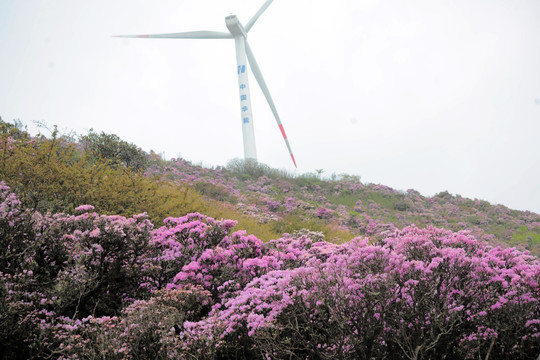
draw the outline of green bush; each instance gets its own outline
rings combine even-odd
[[[116,135],[102,132],[98,134],[91,129],[86,136],[80,136],[80,143],[93,160],[108,159],[113,166],[120,165],[130,168],[136,171],[145,170],[148,165],[148,155],[134,144],[122,140]]]
[[[234,195],[229,193],[226,188],[222,186],[203,181],[199,181],[194,184],[194,188],[201,194],[215,200],[228,202],[234,204],[238,203],[238,199]]]
[[[90,203],[101,213],[130,216],[138,213],[147,212],[153,222],[159,223],[167,216],[180,216],[190,212],[203,212],[209,206],[199,193],[187,186],[149,178],[131,168],[104,158],[95,158],[93,154],[77,149],[76,145],[66,141],[54,131],[51,139],[43,138],[32,138],[6,126],[2,126],[0,134],[0,177],[19,194],[24,206],[43,212],[63,212],[72,213],[77,206]]]
[[[247,159],[245,160],[236,158],[228,162],[226,169],[230,174],[242,180],[252,179],[254,180],[260,178],[258,177],[267,176],[271,178],[283,178],[290,179],[294,176],[284,170],[274,169],[265,164],[257,162],[257,160],[251,159]]]

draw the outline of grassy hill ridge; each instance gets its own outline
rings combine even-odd
[[[421,227],[432,225],[456,231],[469,229],[477,238],[496,244],[504,244],[527,249],[538,255],[540,248],[540,215],[529,211],[512,210],[502,205],[492,205],[487,201],[466,198],[446,192],[441,192],[432,197],[423,196],[416,190],[399,191],[380,184],[362,183],[358,176],[346,175],[337,176],[332,179],[321,179],[315,174],[306,174],[294,177],[283,171],[272,169],[265,165],[237,160],[232,161],[226,167],[206,168],[195,165],[183,159],[155,163],[146,172],[177,183],[188,184],[206,197],[229,203],[238,210],[257,219],[260,223],[274,224],[277,230],[291,232],[310,222],[324,222],[355,235],[380,236],[384,233],[405,227],[411,224]]]
[[[267,241],[305,228],[323,233],[328,241],[343,242],[357,236],[381,237],[388,233],[412,224],[421,227],[432,225],[454,231],[469,230],[478,238],[494,244],[503,244],[529,250],[536,255],[540,255],[540,215],[532,212],[512,210],[502,205],[492,205],[486,201],[466,198],[443,191],[432,197],[427,197],[412,189],[400,191],[378,184],[362,183],[359,176],[343,174],[325,180],[315,173],[294,176],[282,170],[273,169],[263,164],[235,159],[224,167],[209,168],[196,165],[184,159],[164,160],[154,153],[149,154],[113,135],[91,131],[86,135],[75,138],[63,137],[54,129],[49,136],[31,137],[21,126],[0,121],[0,178],[19,193],[26,206],[42,211],[69,212],[81,204],[93,204],[99,212],[129,216],[141,212],[147,212],[154,223],[159,223],[168,216],[182,216],[189,212],[200,212],[216,218],[231,218],[239,220],[239,226]]]

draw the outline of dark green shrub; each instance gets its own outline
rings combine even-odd
[[[113,166],[118,165],[122,165],[126,167],[131,168],[136,171],[145,170],[149,162],[148,155],[134,144],[122,140],[116,135],[102,132],[98,134],[91,129],[86,136],[81,136],[80,143],[83,147],[85,151],[89,153],[91,157],[96,160],[101,159],[106,159],[110,161]]]

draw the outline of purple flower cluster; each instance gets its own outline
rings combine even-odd
[[[323,207],[319,207],[316,211],[316,216],[321,219],[329,219],[334,215],[334,211]]]
[[[335,228],[354,234],[353,236],[367,235],[381,239],[392,229],[401,228],[413,224],[423,227],[433,225],[457,231],[469,228],[477,238],[487,241],[494,245],[510,245],[529,250],[536,255],[540,254],[540,215],[529,212],[515,211],[501,205],[493,205],[477,199],[469,199],[443,192],[431,197],[425,197],[415,190],[399,191],[380,184],[361,184],[358,177],[346,175],[332,177],[332,181],[306,177],[278,176],[269,171],[264,175],[247,178],[242,174],[220,168],[210,169],[193,165],[184,160],[179,159],[168,162],[158,162],[146,172],[152,176],[157,175],[163,178],[192,185],[204,195],[227,202],[241,212],[263,223],[270,223],[301,215],[302,220],[308,221],[315,220],[324,222]]]
[[[114,359],[171,358],[306,359],[498,358],[531,359],[540,353],[540,263],[536,257],[512,248],[492,247],[478,240],[469,231],[454,232],[433,227],[386,228],[382,240],[358,238],[341,245],[324,242],[321,234],[306,230],[265,243],[243,231],[232,232],[235,221],[213,219],[197,213],[167,220],[156,230],[144,214],[130,217],[98,215],[89,204],[77,208],[79,215],[45,214],[23,209],[17,198],[5,184],[0,184],[0,337],[2,358],[52,358],[71,359],[101,357]]]

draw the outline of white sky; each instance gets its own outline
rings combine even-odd
[[[290,140],[301,173],[323,168],[325,175],[345,173],[360,175],[364,182],[381,183],[402,190],[413,188],[428,196],[443,190],[516,208],[540,212],[540,0],[363,1],[355,0],[275,0],[250,31],[249,41],[273,97]],[[229,160],[243,155],[234,40],[118,39],[111,34],[140,34],[208,30],[227,31],[223,18],[233,11],[245,25],[264,0],[91,0],[0,0],[0,115],[5,120],[19,119],[26,125],[37,119],[83,135],[89,128],[114,134],[145,149],[207,165],[224,165]],[[265,99],[251,76],[252,104],[259,161],[278,168],[294,169]]]

